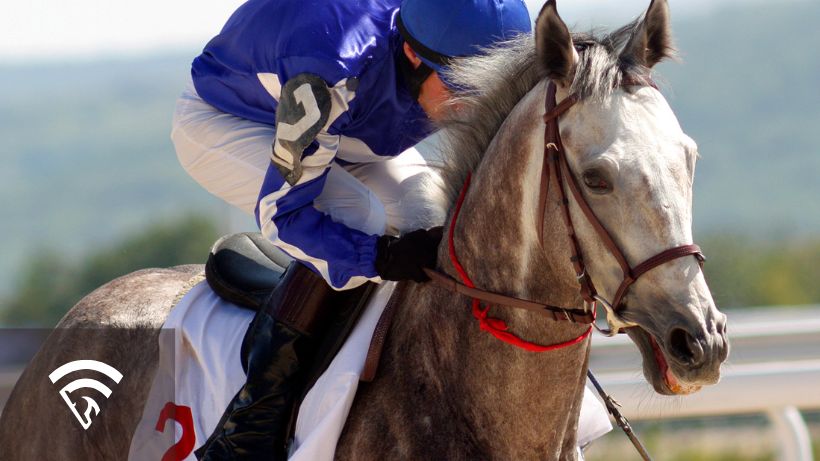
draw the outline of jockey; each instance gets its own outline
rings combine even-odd
[[[387,280],[427,281],[423,268],[434,266],[442,228],[414,229],[409,187],[411,178],[427,167],[419,154],[409,149],[432,132],[432,122],[443,116],[452,93],[439,73],[452,58],[472,55],[493,42],[531,31],[531,21],[523,0],[250,0],[243,4],[192,63],[192,83],[178,101],[171,135],[182,166],[208,191],[248,213],[253,213],[264,237],[297,261],[282,281],[297,288],[278,289],[256,316],[243,342],[243,363],[248,374],[247,383],[233,399],[211,437],[197,452],[198,459],[285,459],[284,427],[298,387],[297,378],[313,358],[313,344],[326,324],[328,300],[346,290],[361,289],[366,283]]]

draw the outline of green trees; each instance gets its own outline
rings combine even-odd
[[[142,268],[204,263],[209,249],[219,234],[213,220],[200,215],[193,215],[147,228],[112,245],[102,248],[74,262],[55,250],[41,250],[31,257],[19,273],[15,292],[0,305],[0,326],[53,326],[81,297],[114,278]],[[708,282],[719,308],[820,303],[820,239],[766,242],[738,236],[719,235],[698,239],[708,258],[705,269]]]
[[[705,266],[705,273],[712,293],[720,308],[745,307],[772,305],[791,305],[820,303],[820,239],[765,240],[729,235],[706,237],[701,243],[708,260]]]
[[[0,326],[34,326],[51,327],[83,296],[99,286],[117,277],[139,269],[151,267],[166,267],[184,264],[201,264],[205,262],[210,247],[218,236],[217,228],[210,219],[197,215],[191,215],[169,222],[150,227],[117,243],[95,251],[78,261],[71,261],[55,250],[41,250],[33,256],[21,270],[15,292],[0,305]]]

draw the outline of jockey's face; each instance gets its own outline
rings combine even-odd
[[[418,100],[421,106],[431,120],[437,121],[443,118],[449,108],[447,104],[453,96],[450,91],[444,84],[439,77],[437,72],[434,71],[422,84]]]
[[[441,80],[435,71],[421,84],[418,100],[419,103],[429,118],[434,121],[441,120],[447,112],[449,108],[448,102],[451,100],[452,96],[451,92]],[[421,63],[421,61],[409,45],[405,42],[404,47],[405,54],[412,65],[417,68]]]

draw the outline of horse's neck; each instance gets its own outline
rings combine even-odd
[[[541,85],[524,98],[503,124],[476,173],[464,202],[454,233],[454,241],[460,262],[476,285],[482,289],[566,307],[580,307],[579,289],[570,260],[569,240],[558,203],[555,184],[551,183],[544,217],[543,236],[538,235],[539,201],[543,161],[544,125],[539,116],[543,111],[543,91]],[[518,323],[523,332],[535,335],[554,334],[561,336],[566,329],[540,317],[517,311],[499,310],[498,314]],[[446,246],[442,245],[439,258],[442,267],[453,276],[458,277],[450,261]]]
[[[427,392],[427,400],[414,403],[446,419],[447,414],[482,433],[490,431],[495,435],[485,444],[499,444],[498,451],[512,455],[511,449],[549,446],[558,449],[570,439],[574,444],[574,430],[586,366],[587,348],[585,343],[558,351],[542,353],[526,352],[502,343],[481,329],[471,314],[469,299],[426,283],[410,293],[393,330],[395,336],[394,351],[416,358],[407,370],[400,371],[402,381],[412,380]],[[545,227],[546,248],[540,248],[536,222],[541,160],[538,147],[543,145],[543,128],[536,108],[519,107],[510,117],[491,146],[480,169],[476,173],[455,228],[454,241],[459,260],[475,284],[482,289],[570,307],[577,299],[577,289],[569,264],[563,227],[549,223]],[[583,332],[585,327],[555,322],[533,314],[508,308],[494,307],[489,313],[506,321],[511,331],[531,341],[546,344],[567,341]],[[442,269],[458,279],[444,243],[440,251],[439,262]],[[536,94],[528,104],[539,104]]]

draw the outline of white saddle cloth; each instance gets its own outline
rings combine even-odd
[[[129,461],[196,461],[193,451],[204,443],[215,428],[229,402],[244,383],[246,377],[240,363],[240,346],[254,313],[223,300],[203,281],[194,287],[172,310],[160,334],[160,361],[141,420],[134,434],[129,452]],[[289,459],[297,461],[329,461],[333,459],[336,445],[356,393],[371,338],[377,322],[395,286],[395,282],[386,282],[379,285],[355,328],[331,364],[307,395],[299,411],[296,429],[296,440]],[[579,425],[579,445],[584,445],[612,429],[603,405],[586,388]]]

